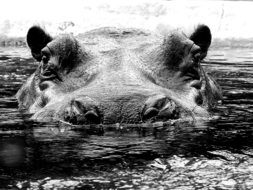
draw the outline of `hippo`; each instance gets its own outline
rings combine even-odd
[[[196,27],[192,33],[187,35],[179,29],[172,30],[165,35],[139,29],[105,27],[85,32],[75,36],[71,34],[62,34],[54,38],[40,26],[32,26],[28,31],[26,39],[32,55],[38,66],[35,71],[20,88],[16,95],[19,105],[19,109],[31,114],[31,119],[44,122],[59,121],[67,122],[74,125],[123,123],[130,124],[153,122],[163,122],[185,118],[206,118],[210,117],[212,109],[222,97],[220,87],[214,79],[205,72],[201,62],[206,56],[212,39],[211,32],[208,26],[201,24]]]

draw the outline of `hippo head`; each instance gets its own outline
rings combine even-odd
[[[221,90],[217,84],[204,70],[200,63],[206,55],[211,42],[211,31],[206,25],[199,25],[189,37],[177,29],[164,36],[135,29],[102,28],[90,31],[75,37],[71,35],[63,35],[53,38],[37,25],[30,28],[27,35],[27,42],[33,56],[38,61],[38,66],[35,72],[30,76],[17,93],[17,97],[20,109],[25,110],[33,114],[32,119],[44,121],[60,120],[75,124],[83,124],[100,123],[104,124],[117,123],[133,123],[163,121],[185,117],[208,117],[210,108],[221,98]]]

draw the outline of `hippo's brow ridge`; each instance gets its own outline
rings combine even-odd
[[[50,54],[52,54],[52,51],[48,45],[45,46],[49,49]]]
[[[189,50],[188,55],[190,53],[192,49],[195,44],[194,42],[193,42],[190,49]]]

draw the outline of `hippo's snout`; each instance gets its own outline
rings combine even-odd
[[[135,95],[135,98],[131,93],[128,98],[122,97],[111,97],[106,100],[96,100],[87,96],[80,96],[73,98],[67,98],[55,103],[47,105],[38,112],[34,114],[33,119],[45,121],[49,121],[53,118],[58,118],[58,119],[75,125],[94,124],[101,124],[124,123],[139,123],[143,122],[166,121],[172,119],[178,119],[183,112],[181,107],[177,105],[174,101],[162,94],[158,95],[147,96],[144,94]],[[125,104],[122,106],[122,102]],[[129,98],[133,97],[133,99]]]

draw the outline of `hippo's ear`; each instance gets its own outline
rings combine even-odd
[[[211,32],[208,26],[204,25],[198,25],[198,26],[191,35],[190,38],[193,42],[201,48],[202,55],[201,56],[203,59],[206,56],[208,49],[211,43],[212,35],[211,37]]]
[[[32,55],[37,61],[41,61],[42,55],[41,56],[41,51],[51,40],[52,42],[52,37],[44,31],[41,27],[37,26],[33,26],[28,30],[27,37],[27,43],[29,47],[31,50]]]

